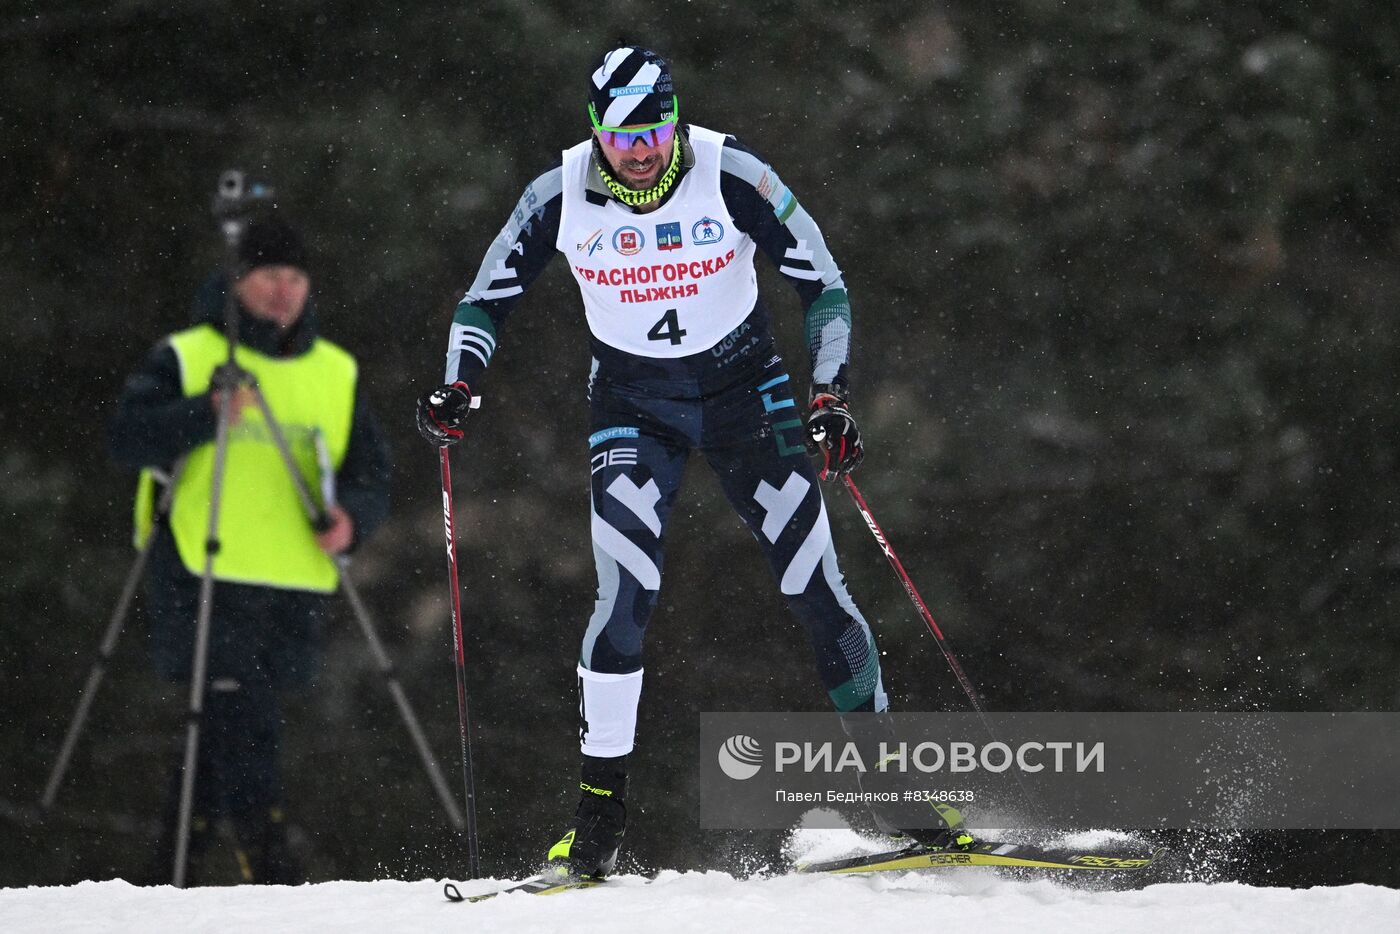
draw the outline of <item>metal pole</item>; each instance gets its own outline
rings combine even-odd
[[[425,768],[432,786],[448,816],[449,822],[459,832],[464,831],[466,826],[462,813],[450,790],[440,766],[432,752],[420,723],[395,672],[394,666],[377,634],[368,612],[356,588],[347,575],[348,561],[343,558],[338,561],[341,569],[341,584],[390,693],[393,698]]]
[[[220,225],[225,241],[226,268],[225,329],[228,352],[226,363],[211,378],[211,389],[226,393],[217,415],[211,483],[209,517],[205,547],[205,562],[201,579],[191,675],[190,704],[187,717],[186,746],[182,775],[173,881],[174,887],[183,888],[187,869],[189,835],[202,719],[214,590],[213,565],[219,547],[218,526],[224,476],[228,452],[228,439],[237,388],[248,376],[237,367],[236,352],[239,340],[237,302],[234,288],[240,273],[239,245],[248,225],[247,217],[229,216],[221,219]],[[243,193],[242,173],[226,173],[219,184],[222,193],[236,177],[237,191]]]
[[[329,514],[314,499],[282,429],[255,380],[250,379],[248,384],[252,390],[255,401],[263,417],[266,427],[281,458],[292,482],[297,496],[313,527],[318,532],[324,532],[330,527]]]
[[[234,398],[227,394],[218,414],[210,498],[209,520],[205,548],[205,562],[201,580],[195,642],[190,684],[191,688],[186,734],[186,746],[182,775],[173,883],[176,888],[183,888],[185,883],[197,761],[205,691],[213,596],[213,564],[219,548],[218,527],[223,482],[228,450],[228,437]],[[230,301],[232,301],[232,285],[230,281]],[[234,351],[230,344],[230,361]],[[230,393],[235,390],[231,387],[225,391]]]
[[[108,626],[67,731],[57,759],[51,771],[39,805],[45,812],[52,807],[78,741],[84,728],[97,692],[103,681],[108,663],[113,655],[147,562],[156,536],[168,513],[179,472],[177,469],[175,478],[163,478],[164,486],[161,496],[155,507],[152,528],[136,557],[124,584],[118,601],[110,617]]]

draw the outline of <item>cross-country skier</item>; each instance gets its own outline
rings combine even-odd
[[[643,672],[642,639],[660,587],[664,534],[687,458],[696,449],[714,469],[728,499],[753,532],[789,605],[810,635],[820,678],[837,712],[885,711],[887,703],[872,632],[845,588],[808,444],[822,453],[821,479],[835,479],[860,465],[864,448],[847,400],[851,315],[845,284],[816,224],[767,162],[730,136],[679,121],[678,100],[667,61],[645,48],[616,48],[604,54],[588,78],[588,111],[594,133],[531,183],[485,257],[450,326],[445,384],[419,399],[418,424],[423,436],[439,445],[455,443],[510,310],[557,252],[565,256],[579,287],[592,337],[590,396],[591,527],[598,581],[597,601],[584,635],[577,669],[581,698],[582,791],[573,824],[549,853],[550,867],[573,875],[602,876],[613,868],[624,827],[627,755],[632,751]],[[813,373],[804,413],[769,330],[752,263],[757,248],[797,290],[804,310]]]

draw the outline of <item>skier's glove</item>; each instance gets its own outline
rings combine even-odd
[[[819,475],[822,480],[834,480],[853,471],[863,460],[864,452],[858,427],[847,406],[844,388],[833,384],[814,385],[807,427],[809,446],[813,452],[823,455],[823,465]]]
[[[458,382],[432,390],[420,397],[417,404],[417,426],[420,433],[429,442],[439,446],[452,445],[461,440],[464,434],[462,426],[469,411],[479,405],[464,382]]]

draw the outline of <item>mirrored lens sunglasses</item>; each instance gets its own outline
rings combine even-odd
[[[645,145],[653,147],[661,146],[670,142],[674,136],[678,125],[678,110],[673,96],[673,113],[665,120],[646,126],[623,128],[603,126],[598,117],[593,104],[589,103],[589,113],[592,124],[602,142],[611,147],[621,149],[630,149],[640,139]]]

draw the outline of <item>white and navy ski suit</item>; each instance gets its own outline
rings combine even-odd
[[[757,246],[795,287],[804,306],[814,383],[845,384],[851,321],[844,281],[814,222],[768,164],[730,137],[692,125],[682,137],[683,172],[657,209],[641,214],[613,199],[601,180],[591,139],[564,151],[561,163],[532,181],[491,248],[453,318],[445,382],[463,381],[475,391],[513,305],[557,252],[567,259],[581,292],[592,337],[590,392],[591,527],[599,593],[579,654],[583,753],[603,757],[624,755],[632,750],[643,669],[642,639],[660,588],[664,536],[686,460],[697,449],[716,472],[726,496],[753,532],[788,603],[811,635],[821,681],[838,711],[883,710],[887,705],[871,630],[850,597],[840,573],[817,477],[805,451],[802,406],[768,329],[752,262]]]

